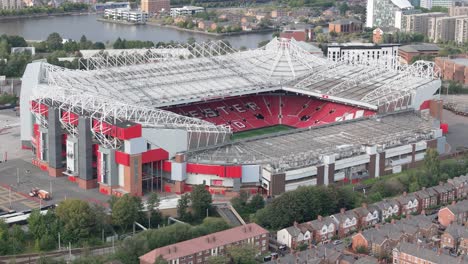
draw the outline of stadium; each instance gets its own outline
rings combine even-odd
[[[53,177],[65,176],[83,189],[98,188],[102,194],[121,195],[127,193],[140,196],[149,191],[185,193],[195,184],[205,184],[212,194],[228,195],[242,190],[274,195],[305,185],[326,185],[334,183],[354,183],[369,177],[377,177],[413,166],[423,159],[427,148],[437,148],[439,152],[444,152],[445,142],[440,123],[442,105],[438,93],[441,83],[434,63],[419,61],[411,65],[401,65],[387,58],[360,54],[336,62],[308,53],[298,41],[275,38],[264,47],[245,51],[237,51],[220,41],[158,49],[97,51],[84,53],[80,61],[82,70],[69,70],[38,61],[29,64],[24,74],[20,102],[22,147],[34,151],[33,163]]]

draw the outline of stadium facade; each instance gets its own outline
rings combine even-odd
[[[227,194],[243,189],[275,195],[302,185],[325,185],[338,182],[355,182],[367,177],[378,177],[415,164],[423,159],[427,147],[444,151],[445,139],[440,128],[441,106],[437,92],[441,84],[435,64],[428,62],[417,62],[412,65],[395,65],[384,58],[358,55],[345,60],[331,61],[306,52],[294,40],[274,39],[263,48],[238,52],[221,42],[213,42],[161,49],[115,51],[90,53],[80,61],[83,70],[69,70],[38,61],[29,64],[24,74],[21,95],[21,136],[23,148],[31,148],[35,155],[32,162],[54,177],[65,176],[82,188],[99,188],[100,193],[120,195],[126,193],[137,195],[154,190],[181,193],[190,191],[193,184],[205,184],[212,193]],[[233,134],[278,125],[295,129],[239,140],[230,140]]]

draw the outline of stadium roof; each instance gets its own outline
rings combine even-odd
[[[375,145],[383,149],[419,141],[431,139],[433,135],[432,119],[426,117],[422,117],[414,112],[407,111],[383,116],[345,121],[313,128],[292,130],[271,135],[267,135],[198,150],[187,152],[188,160],[195,163],[230,164],[266,164],[279,171],[316,165],[321,164],[323,156],[336,155],[336,160],[365,153],[365,147]]]
[[[388,60],[357,57],[353,60],[333,62],[310,53],[301,48],[295,40],[279,39],[275,38],[265,46],[256,50],[235,51],[223,42],[212,42],[181,47],[174,47],[178,52],[159,52],[149,49],[145,53],[133,51],[125,52],[95,53],[82,60],[82,66],[86,66],[88,70],[48,69],[44,76],[50,88],[66,90],[67,94],[82,94],[100,97],[110,101],[114,101],[154,108],[166,106],[282,89],[288,91],[318,96],[328,95],[337,101],[340,97],[351,103],[374,109],[383,104],[405,97],[418,88],[438,79],[438,72],[434,70],[434,63],[420,62],[413,65],[388,65]]]

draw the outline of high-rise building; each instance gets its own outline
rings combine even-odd
[[[5,10],[12,9],[21,9],[23,6],[23,1],[21,0],[1,0],[1,9]]]
[[[455,42],[460,43],[468,42],[468,15],[467,17],[456,19],[455,24]]]
[[[429,26],[429,38],[434,42],[455,40],[455,28],[456,20],[462,18],[466,18],[466,16],[457,16],[455,17],[433,17],[429,19],[428,28]]]
[[[170,12],[170,0],[141,0],[141,10],[144,12],[151,14],[158,13],[163,11],[168,12]]]
[[[458,6],[452,5],[449,9],[449,15],[451,16],[455,16],[468,15],[468,6]]]
[[[430,8],[435,7],[443,7],[448,8],[452,6],[454,2],[454,0],[432,0],[432,6],[431,4]]]
[[[420,7],[428,9],[431,9],[432,7],[432,0],[421,0],[420,5]]]
[[[401,28],[399,29],[403,32],[412,33],[420,33],[426,35],[428,35],[429,31],[429,21],[431,17],[446,17],[447,15],[446,13],[438,12],[433,12],[431,13],[411,14],[402,16]]]
[[[401,19],[402,12],[414,9],[408,0],[368,0],[367,5],[367,10],[366,27],[388,27],[393,26],[397,28],[399,24],[398,20]]]

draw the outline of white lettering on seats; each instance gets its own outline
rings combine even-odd
[[[226,114],[228,115],[229,113],[225,110],[225,106],[220,106],[215,109],[220,110],[221,110]]]
[[[241,122],[238,121],[234,121],[231,123],[241,129],[247,127]]]
[[[216,117],[217,117],[217,115],[215,111],[209,108],[205,108],[204,110],[203,108],[203,112],[207,115],[205,116],[209,118]]]
[[[256,110],[260,110],[260,108],[253,102],[247,102],[246,104],[250,109],[255,111]]]
[[[192,111],[188,111],[189,116],[195,118],[202,118],[201,114],[200,116],[199,113],[197,111],[193,110]]]
[[[237,110],[237,111],[241,113],[246,112],[246,110],[244,110],[239,104],[236,104],[232,105],[233,108]]]

